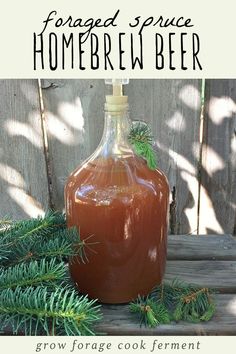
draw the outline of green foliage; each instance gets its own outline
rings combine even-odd
[[[79,255],[80,259],[84,262],[87,260],[86,253],[86,248],[88,248],[94,243],[79,240],[80,238],[76,228],[66,228],[65,217],[64,215],[57,212],[53,212],[49,211],[44,218],[39,218],[9,223],[5,228],[0,236],[0,265],[5,266],[15,265],[15,264],[32,260],[36,260],[44,258],[48,259],[49,258],[55,257],[59,260],[64,260],[76,255]]]
[[[148,297],[140,297],[134,302],[130,304],[130,311],[139,315],[140,324],[144,324],[147,326],[154,327],[160,324],[166,324],[173,320],[178,321],[182,320],[194,323],[202,321],[207,321],[211,319],[215,311],[215,307],[209,289],[205,288],[199,288],[194,285],[182,283],[176,280],[171,283],[162,284],[154,289]]]
[[[170,322],[170,319],[169,314],[167,310],[163,304],[156,301],[148,297],[140,297],[140,295],[136,301],[137,302],[132,302],[130,305],[130,311],[139,315],[140,325],[144,324],[145,326],[154,327],[161,323],[166,324]]]
[[[36,238],[32,237],[29,239],[20,241],[17,247],[11,248],[11,252],[8,253],[7,260],[8,264],[14,264],[31,260],[35,259],[37,260],[43,258],[50,259],[51,257],[55,257],[59,260],[66,259],[73,256],[79,254],[79,255],[83,261],[85,257],[85,244],[80,239],[76,229],[71,227],[70,229],[66,229],[58,230],[52,234],[47,237],[42,237]]]
[[[73,290],[66,263],[69,258],[76,255],[84,263],[87,259],[85,251],[93,244],[88,239],[81,241],[76,228],[66,228],[65,216],[61,213],[49,211],[44,217],[14,222],[2,221],[0,229],[0,331],[6,328],[17,334],[35,335],[40,334],[50,335],[54,334],[73,335],[94,335],[93,324],[102,317],[99,306],[95,304],[96,300],[91,301],[85,296],[78,296],[77,291]]]
[[[63,214],[49,210],[44,217],[35,218],[13,222],[8,229],[11,233],[11,242],[15,241],[16,242],[20,240],[25,239],[30,236],[40,237],[49,235],[53,232],[59,229],[66,227],[65,217]]]
[[[24,289],[18,286],[15,290],[7,289],[0,292],[0,321],[2,329],[7,328],[11,329],[15,335],[22,332],[26,335],[35,335],[39,334],[54,335],[93,335],[96,333],[91,329],[91,325],[102,317],[98,305],[95,306],[95,300],[88,300],[86,296],[78,297],[76,291],[71,288],[58,287],[53,293],[44,286],[35,287],[28,287]]]
[[[67,268],[64,262],[57,262],[55,258],[48,261],[44,259],[37,261],[32,261],[28,263],[24,262],[11,267],[4,268],[0,268],[1,277],[0,278],[0,292],[5,289],[13,289],[17,287],[36,286],[44,284],[55,286],[56,284],[64,282],[69,281],[69,277],[68,273]]]
[[[208,321],[213,315],[215,311],[215,307],[210,296],[208,288],[198,288],[192,285],[190,285],[182,288],[182,293],[180,293],[177,299],[175,311],[173,313],[173,317],[176,321],[183,320],[187,321],[192,322]]]
[[[7,224],[4,222],[3,226],[5,226],[0,235],[0,260],[3,259],[8,258],[10,253],[16,249],[23,241],[31,243],[35,240],[44,238],[51,235],[58,230],[65,229],[66,225],[64,215],[58,212],[50,211],[46,213],[45,217],[39,217],[34,219],[17,221],[18,222],[12,222]]]
[[[156,169],[157,165],[156,153],[153,147],[153,139],[152,135],[151,130],[148,125],[144,122],[138,121],[134,121],[133,120],[131,129],[129,135],[129,140],[131,144],[132,144],[137,155],[143,157],[147,162],[148,167],[153,170]]]

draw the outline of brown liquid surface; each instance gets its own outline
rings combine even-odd
[[[167,239],[167,224],[169,189],[167,181],[163,173],[157,170],[153,171],[148,168],[145,161],[137,157],[115,159],[110,158],[106,159],[99,158],[79,168],[68,179],[65,191],[67,220],[68,226],[77,226],[80,231],[81,238],[85,239],[93,234],[89,241],[98,243],[91,246],[96,253],[86,250],[89,261],[84,265],[75,258],[70,262],[70,272],[80,291],[105,303],[121,303],[128,302],[136,298],[138,294],[145,295],[157,284],[161,282],[165,270]]]

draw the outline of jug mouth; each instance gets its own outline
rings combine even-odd
[[[107,112],[115,113],[116,112],[127,112],[129,108],[128,100],[128,96],[122,96],[106,95],[106,101],[104,106],[104,110]]]

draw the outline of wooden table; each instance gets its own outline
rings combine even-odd
[[[177,278],[184,281],[193,283],[203,287],[214,288],[218,293],[214,295],[216,304],[216,312],[213,318],[208,322],[204,322],[196,324],[182,322],[165,325],[161,325],[155,328],[150,328],[140,327],[136,317],[129,312],[128,305],[103,305],[103,310],[104,318],[97,328],[100,331],[109,335],[236,335],[236,239],[229,235],[211,235],[193,236],[171,235],[169,237],[167,266],[165,280],[171,280]]]

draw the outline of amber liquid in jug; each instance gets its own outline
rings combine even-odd
[[[106,121],[103,138],[97,150],[87,161],[70,175],[65,188],[67,222],[68,226],[77,226],[82,239],[91,238],[93,252],[87,249],[86,253],[89,261],[85,263],[75,257],[70,261],[70,272],[81,293],[88,294],[91,298],[95,298],[104,303],[124,303],[133,300],[139,295],[147,295],[155,285],[160,283],[164,274],[166,258],[167,240],[169,189],[167,179],[161,171],[149,169],[145,160],[135,155],[128,142],[127,136],[129,131],[127,113],[123,112],[116,114],[108,112],[106,116]]]

